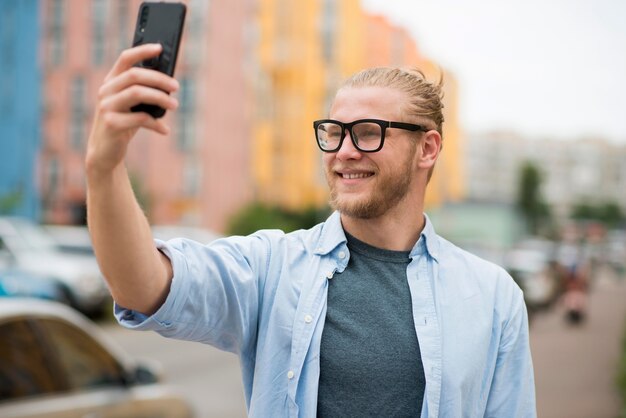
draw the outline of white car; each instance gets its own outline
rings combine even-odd
[[[189,418],[193,416],[193,411],[188,401],[164,384],[159,383],[159,377],[150,367],[136,363],[111,343],[96,325],[69,307],[53,302],[30,299],[0,299],[0,409],[0,418],[78,418],[90,417],[113,418],[154,418],[158,417]]]
[[[26,273],[51,276],[64,285],[71,305],[85,314],[98,314],[111,304],[111,298],[94,256],[85,254],[71,254],[61,251],[55,242],[42,227],[26,219],[14,217],[0,217],[0,268],[18,269]]]

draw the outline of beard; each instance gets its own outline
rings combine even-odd
[[[390,171],[385,172],[375,171],[373,184],[369,186],[371,190],[367,195],[355,197],[338,191],[337,182],[337,175],[335,171],[327,167],[325,171],[330,190],[330,198],[329,203],[332,209],[352,218],[363,219],[370,219],[380,217],[396,205],[407,195],[413,176],[412,162],[415,151],[413,150],[401,164],[397,165]]]

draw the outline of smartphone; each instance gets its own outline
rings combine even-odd
[[[162,2],[145,2],[140,5],[138,13],[132,47],[148,43],[160,43],[163,49],[159,56],[140,63],[136,66],[153,69],[173,77],[183,30],[186,11],[186,7],[184,3]],[[147,104],[139,104],[130,109],[134,112],[145,112],[156,118],[164,117],[166,110],[158,106]]]

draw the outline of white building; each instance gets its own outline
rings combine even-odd
[[[516,199],[521,165],[527,160],[536,164],[543,174],[542,193],[547,202],[552,206],[555,215],[561,219],[568,216],[572,205],[584,201],[595,203],[615,200],[626,212],[626,145],[611,143],[600,139],[588,138],[576,140],[534,139],[524,138],[512,133],[498,132],[486,134],[468,135],[465,151],[465,175],[468,200],[513,203]]]

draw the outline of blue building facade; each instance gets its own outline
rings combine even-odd
[[[0,7],[0,214],[10,214],[24,216],[38,221],[41,213],[36,173],[41,137],[41,66],[38,60],[40,33],[39,10],[39,0],[0,0]]]

